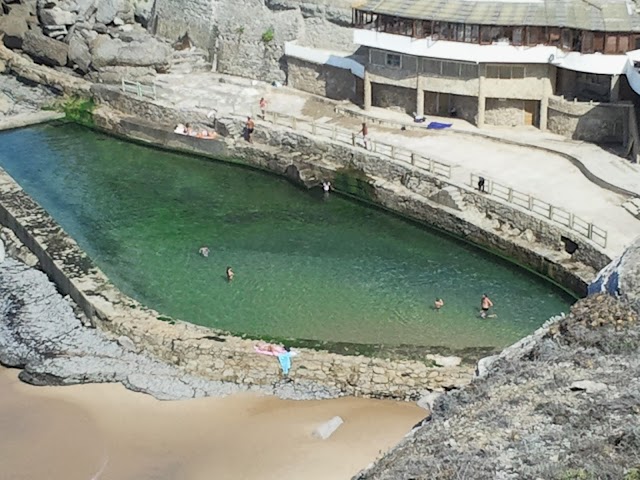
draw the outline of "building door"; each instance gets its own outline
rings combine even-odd
[[[538,121],[539,103],[540,102],[536,101],[524,100],[524,125],[531,126],[538,126]]]
[[[450,108],[450,94],[446,93],[438,93],[438,97],[437,114],[440,116],[449,116]]]

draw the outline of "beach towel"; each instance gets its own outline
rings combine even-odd
[[[272,356],[277,356],[282,353],[285,353],[286,351],[283,347],[279,346],[275,346],[274,351],[270,350],[267,350],[266,347],[271,345],[263,344],[261,345],[255,345],[254,348],[257,353]]]
[[[278,359],[284,375],[287,375],[289,370],[291,366],[291,352],[285,352],[281,354],[278,354]]]
[[[453,125],[450,123],[431,122],[427,125],[427,129],[443,129],[451,127]]]

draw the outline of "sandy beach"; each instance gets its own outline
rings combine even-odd
[[[34,387],[17,380],[18,371],[0,368],[0,479],[23,480],[160,480],[303,479],[307,480],[348,479],[401,439],[427,412],[413,404],[388,401],[347,398],[318,401],[289,401],[247,394],[218,398],[163,402],[147,395],[131,392],[118,384],[85,385],[66,387]],[[346,421],[330,439],[323,441],[310,436],[314,428],[337,414]]]

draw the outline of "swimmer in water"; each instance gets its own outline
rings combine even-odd
[[[209,248],[205,246],[204,246],[199,249],[199,254],[205,258],[209,256]]]
[[[322,183],[324,193],[327,194],[330,192],[331,188],[331,183],[328,181],[326,181]]]
[[[434,307],[438,312],[444,305],[444,301],[440,298],[436,298],[434,303]]]
[[[482,295],[481,304],[481,309],[480,316],[481,318],[485,318],[488,316],[492,317],[493,315],[488,315],[489,309],[494,306],[493,305],[492,301],[491,301],[487,295],[488,294],[484,294]]]
[[[228,266],[226,269],[226,276],[228,281],[232,281],[234,277],[234,273],[231,268],[231,267]]]

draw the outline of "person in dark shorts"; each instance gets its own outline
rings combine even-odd
[[[481,310],[480,314],[481,318],[486,318],[488,315],[489,309],[494,306],[493,305],[492,301],[491,301],[487,295],[488,294],[484,294],[482,295],[481,304]]]
[[[248,117],[246,123],[245,128],[246,140],[250,143],[252,143],[251,135],[253,134],[255,126],[255,124],[251,117]]]
[[[478,190],[481,192],[485,192],[485,178],[481,176],[480,176],[478,180]]]

